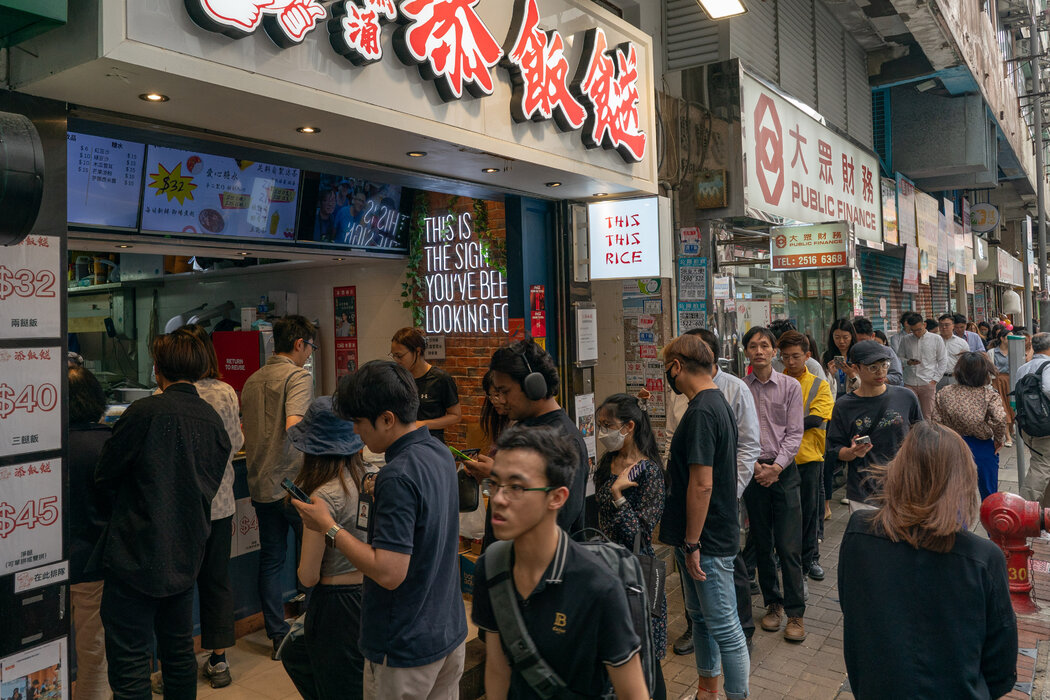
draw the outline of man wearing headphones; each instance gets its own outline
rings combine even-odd
[[[501,395],[505,401],[510,419],[525,426],[547,426],[565,435],[575,445],[579,461],[566,503],[559,512],[557,520],[559,526],[571,535],[584,527],[584,505],[588,476],[590,472],[587,448],[580,430],[555,398],[560,384],[559,374],[552,357],[531,338],[498,349],[492,356],[489,368],[492,372],[492,391]],[[476,478],[487,478],[494,462],[490,456],[479,455],[476,461],[464,463]]]

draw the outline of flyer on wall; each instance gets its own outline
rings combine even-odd
[[[577,423],[586,444],[591,465],[592,471],[596,454],[595,421],[595,403],[594,394],[575,395],[575,411]]]
[[[335,322],[334,338],[357,338],[356,286],[333,287],[333,295]]]
[[[41,700],[66,700],[72,696],[68,691],[68,663],[66,638],[62,638],[17,653],[0,660],[0,696],[5,700],[12,698],[37,698]]]

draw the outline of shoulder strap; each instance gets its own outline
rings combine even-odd
[[[804,405],[804,416],[808,416],[812,402],[817,395],[822,381],[819,377],[815,377],[807,396]],[[819,429],[826,429],[827,425],[827,421],[823,421],[819,427]]]
[[[510,664],[524,679],[540,698],[545,700],[561,697],[567,686],[540,655],[527,630],[517,603],[511,571],[511,561],[512,541],[496,541],[489,546],[485,553],[486,569],[486,579],[489,589],[490,600],[502,642],[511,655]]]

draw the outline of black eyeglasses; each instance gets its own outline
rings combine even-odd
[[[540,487],[526,487],[520,484],[502,484],[492,479],[483,479],[482,485],[486,495],[493,497],[502,489],[504,489],[504,496],[509,500],[517,500],[526,492],[548,492],[557,488],[552,486]]]
[[[319,349],[317,345],[311,341],[307,340],[303,337],[303,342],[307,345],[311,347],[315,352]]]

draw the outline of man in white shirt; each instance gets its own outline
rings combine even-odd
[[[910,312],[905,312],[901,317],[899,322],[901,327],[897,332],[889,336],[889,345],[895,354],[900,355],[900,342],[909,332],[904,320]]]
[[[923,318],[918,312],[908,312],[903,316],[902,320],[909,333],[900,339],[898,355],[904,366],[904,385],[915,393],[919,400],[924,418],[931,417],[937,382],[943,377],[948,360],[944,342],[940,336],[928,332]]]
[[[955,334],[955,320],[952,314],[944,313],[938,319],[938,332],[944,343],[947,359],[944,374],[938,381],[937,388],[956,383],[952,375],[958,358],[963,354],[971,350],[967,340]]]
[[[1030,451],[1030,461],[1024,483],[1020,488],[1020,495],[1027,500],[1040,502],[1045,508],[1044,493],[1050,480],[1050,437],[1035,437],[1022,432],[1023,441]],[[1018,368],[1016,378],[1018,380],[1027,375],[1038,371],[1041,366],[1050,360],[1050,333],[1039,333],[1032,336],[1033,359]],[[1050,397],[1050,367],[1043,371],[1041,384],[1044,394]]]

